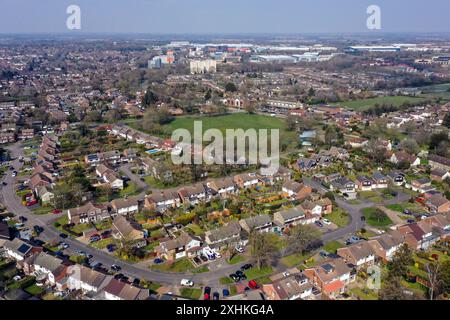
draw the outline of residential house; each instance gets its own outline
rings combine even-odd
[[[345,292],[346,285],[355,280],[355,276],[352,272],[352,268],[348,266],[342,258],[338,258],[336,259],[328,259],[313,267],[304,270],[304,274],[309,278],[313,285],[321,291],[323,295],[330,298],[334,298]]]
[[[241,240],[241,229],[240,224],[236,221],[232,221],[224,226],[217,229],[206,231],[205,236],[205,240],[206,244],[212,247],[220,248],[228,244],[237,243]]]
[[[282,229],[288,228],[301,224],[305,224],[305,219],[306,215],[304,211],[299,207],[295,207],[297,208],[292,208],[287,210],[276,212],[274,213],[274,217],[273,221],[276,225]]]
[[[439,194],[436,194],[426,200],[425,204],[430,212],[435,213],[445,213],[450,212],[450,201],[445,197]]]
[[[148,174],[157,179],[161,181],[171,181],[173,176],[172,170],[171,170],[162,162],[146,157],[146,158],[142,159],[141,161],[141,165],[144,171]]]
[[[32,139],[34,136],[34,129],[22,129],[18,136],[19,140],[25,140]]]
[[[375,252],[371,245],[367,242],[363,241],[346,247],[340,248],[337,250],[337,254],[343,258],[345,262],[353,265],[358,269],[364,268],[370,265],[374,264],[375,258]]]
[[[427,249],[432,245],[439,240],[440,236],[437,234],[433,234],[433,227],[424,221],[419,222],[401,226],[397,229],[402,235],[407,245],[414,250]]]
[[[425,193],[431,190],[434,190],[435,188],[431,186],[431,180],[427,178],[420,178],[422,179],[417,179],[412,181],[410,185],[412,190],[421,193]]]
[[[375,253],[376,257],[383,261],[391,261],[393,257],[397,251],[404,242],[403,237],[398,231],[390,230],[389,232],[379,236],[374,237],[367,241],[370,246],[371,246]]]
[[[163,190],[159,192],[155,192],[150,195],[146,196],[144,205],[146,209],[151,210],[155,210],[161,212],[165,211],[169,208],[175,208],[181,206],[181,200],[179,195],[177,191],[173,189]]]
[[[16,140],[15,133],[7,132],[3,132],[5,133],[0,133],[0,144],[14,143]]]
[[[150,297],[148,289],[142,289],[135,286],[129,284],[123,281],[120,281],[115,279],[111,279],[111,280],[104,288],[102,292],[105,300],[122,300],[126,301],[141,300],[146,300]]]
[[[1,247],[5,240],[6,241],[11,239],[11,230],[10,230],[7,222],[5,221],[0,221],[0,245]]]
[[[259,184],[259,180],[255,173],[250,173],[248,174],[242,174],[234,176],[234,182],[241,188],[248,188],[257,186]]]
[[[5,256],[14,260],[20,263],[20,262],[24,261],[24,259],[32,255],[37,252],[42,251],[42,249],[36,248],[29,244],[18,238],[14,238],[14,239],[10,241],[6,241],[3,246],[3,247],[5,251]]]
[[[252,231],[263,232],[268,232],[273,231],[273,229],[272,218],[268,215],[263,214],[240,220],[239,223],[243,230],[244,230],[248,233],[251,233]]]
[[[184,233],[178,237],[167,241],[161,242],[159,246],[155,248],[155,251],[159,257],[163,258],[169,261],[180,259],[186,257],[190,258],[196,256],[200,250],[202,245],[201,239]]]
[[[104,274],[82,265],[76,265],[76,270],[72,270],[75,271],[71,273],[67,280],[67,285],[68,289],[73,290],[81,290],[84,294],[93,293],[99,293],[102,289],[106,287],[113,278],[112,276],[106,275]]]
[[[441,169],[446,171],[450,171],[450,159],[448,158],[437,155],[430,155],[428,158],[429,165],[433,168],[431,169]]]
[[[392,171],[388,173],[388,177],[394,185],[399,186],[403,185],[406,181],[404,173]]]
[[[358,176],[356,179],[356,183],[358,190],[363,191],[371,191],[372,189],[372,179],[369,178],[365,176]]]
[[[383,189],[388,188],[388,178],[379,172],[375,172],[372,174],[372,178],[373,182],[372,185],[372,189]]]
[[[142,244],[146,245],[146,241],[144,240],[145,234],[139,224],[133,222],[128,220],[123,216],[118,216],[113,220],[112,227],[112,231],[113,237],[129,242],[139,242],[139,246]]]
[[[85,163],[93,166],[99,164],[101,161],[98,155],[98,154],[94,153],[96,154],[90,154],[85,156],[84,159]]]
[[[205,188],[202,183],[198,183],[190,186],[186,186],[178,190],[178,193],[181,199],[182,203],[186,203],[194,205],[198,204],[200,202],[208,200],[206,196],[206,192]]]
[[[139,203],[137,198],[135,197],[127,197],[129,198],[121,199],[114,199],[111,203],[112,212],[118,215],[127,215],[137,213],[139,210]]]
[[[36,194],[39,199],[40,199],[42,204],[48,204],[53,200],[54,196],[54,194],[52,190],[48,185],[44,185],[36,188]]]
[[[107,206],[101,205],[95,205],[91,202],[89,202],[82,206],[75,208],[67,210],[68,219],[69,223],[73,223],[78,224],[93,222],[99,222],[110,217]]]
[[[111,150],[113,151],[101,152],[103,153],[98,153],[98,159],[99,157],[100,161],[103,161],[111,163],[117,163],[119,162],[121,158],[121,154],[120,152],[116,150]]]
[[[421,161],[420,158],[414,155],[411,155],[404,151],[393,152],[389,159],[390,162],[396,164],[403,163],[407,163],[412,167],[420,165]]]
[[[97,166],[96,171],[97,176],[98,176],[103,179],[104,182],[110,185],[111,188],[116,190],[120,190],[124,188],[124,183],[122,179],[118,177],[118,176],[115,171],[111,169],[102,164],[101,164]]]
[[[291,180],[286,180],[288,181],[285,181],[282,187],[282,191],[288,195],[289,197],[294,199],[301,200],[307,198],[312,192],[312,187],[308,186],[303,183],[299,183],[295,181]]]
[[[342,177],[331,182],[330,186],[330,190],[333,191],[337,191],[341,193],[355,193],[356,191],[356,184],[352,181],[346,177]]]
[[[67,266],[63,264],[63,261],[55,257],[44,252],[39,252],[39,253],[32,255],[28,257],[24,260],[24,273],[28,275],[33,274],[37,280],[41,281],[45,279],[45,282],[52,286],[56,285],[57,280],[64,279],[62,278],[66,277]]]
[[[232,177],[228,177],[224,177],[226,178],[213,180],[206,183],[206,186],[216,194],[224,198],[230,195],[238,193],[238,189],[236,184]]]
[[[448,178],[450,178],[450,172],[443,169],[437,168],[435,169],[434,169],[430,172],[430,176],[431,180],[435,181],[442,182]]]
[[[299,273],[294,275],[283,278],[272,283],[263,285],[262,289],[266,296],[268,300],[303,300],[308,298],[312,293],[313,285],[309,278],[301,273]]]

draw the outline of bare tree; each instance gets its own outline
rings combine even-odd
[[[432,300],[441,293],[442,289],[443,289],[444,283],[442,279],[442,271],[441,264],[438,262],[434,263],[431,263],[426,265],[427,277],[427,279],[430,285],[429,292],[429,296],[430,300]]]
[[[269,237],[269,235],[265,233],[261,233],[256,231],[252,231],[249,238],[250,250],[252,256],[256,261],[257,266],[259,269],[270,264],[271,261],[276,250],[275,246]]]

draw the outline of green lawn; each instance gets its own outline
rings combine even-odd
[[[40,295],[44,290],[43,288],[38,286],[34,284],[24,289],[25,291],[34,296]]]
[[[293,267],[298,266],[302,264],[304,264],[305,260],[309,259],[311,255],[291,254],[293,255],[289,255],[282,258],[281,261],[286,267]]]
[[[225,285],[234,283],[234,282],[231,278],[227,277],[223,277],[221,278],[220,278],[219,282],[221,283],[219,284]]]
[[[245,258],[243,256],[239,255],[235,255],[231,260],[228,260],[228,263],[232,265],[235,264],[245,261]]]
[[[362,210],[363,214],[366,218],[366,223],[371,226],[376,227],[385,227],[392,224],[393,223],[391,219],[386,215],[381,219],[379,219],[373,215],[377,209],[370,207],[372,208],[366,208]]]
[[[404,203],[389,205],[386,206],[387,209],[401,213],[403,213],[405,209],[408,209],[414,212],[415,211],[420,211],[420,207],[417,205],[412,203],[406,202]]]
[[[271,274],[273,271],[271,267],[262,267],[261,269],[255,268],[250,269],[246,271],[245,270],[245,274],[250,282],[251,279],[252,280],[260,278],[265,277]]]
[[[199,225],[195,224],[190,224],[185,227],[190,230],[195,234],[193,235],[200,236],[205,232],[203,230]]]
[[[424,101],[427,99],[415,97],[399,96],[386,96],[384,97],[380,97],[367,99],[363,99],[351,101],[346,101],[338,104],[347,108],[356,110],[361,111],[369,109],[377,104],[381,105],[384,104],[389,105],[393,105],[397,107],[401,106],[404,102],[413,103],[419,103]]]
[[[38,208],[33,210],[33,213],[37,215],[43,215],[48,214],[53,211],[53,208],[51,207],[46,206],[42,206]]]
[[[324,250],[330,253],[336,253],[337,249],[344,247],[344,245],[337,241],[333,241],[328,243],[323,247],[323,251]]]
[[[180,295],[187,298],[191,299],[196,300],[200,299],[202,292],[202,290],[201,289],[191,288],[182,288],[180,291]]]
[[[348,213],[339,208],[337,208],[330,214],[326,215],[325,218],[329,220],[335,224],[339,227],[342,227],[340,228],[347,226],[349,223],[349,217]]]
[[[154,270],[156,270],[166,272],[172,272],[176,273],[187,272],[199,273],[208,272],[209,270],[208,266],[203,266],[198,268],[194,268],[193,264],[186,258],[182,259],[178,260],[171,264],[166,263],[157,265],[153,265],[150,267]]]

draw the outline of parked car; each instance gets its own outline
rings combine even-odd
[[[7,186],[7,182],[3,181],[2,184],[3,186]]]
[[[207,262],[208,260],[208,258],[203,255],[200,255],[200,259],[204,262]]]
[[[327,219],[322,219],[322,223],[326,225],[330,225],[331,223],[331,221]]]
[[[157,258],[153,260],[153,263],[156,264],[160,264],[164,262],[162,259],[158,258]]]
[[[193,259],[196,264],[201,264],[202,262],[200,258],[196,257],[193,258],[195,259]]]
[[[240,277],[238,275],[234,274],[230,274],[229,276],[233,281],[238,282],[240,281]]]
[[[253,267],[252,264],[246,264],[242,266],[241,265],[241,270],[244,271],[252,268]]]
[[[224,289],[222,290],[222,294],[225,298],[226,297],[230,295],[230,293],[228,289]]]
[[[104,239],[109,238],[111,233],[110,231],[106,231],[101,234],[101,238]]]
[[[20,216],[18,219],[23,223],[24,223],[29,220],[25,217],[24,216]]]
[[[324,258],[326,258],[330,255],[329,254],[327,251],[321,250],[323,251],[320,251],[319,255]]]
[[[115,264],[114,263],[111,267],[112,270],[117,272],[121,270],[122,268],[119,266]]]
[[[237,252],[242,253],[244,252],[244,249],[242,247],[238,246],[235,247],[237,248],[235,248]]]
[[[44,228],[40,226],[37,225],[36,224],[33,228],[36,233],[39,234],[43,232],[44,230]]]
[[[135,278],[132,283],[134,286],[139,286],[141,281],[139,278]]]
[[[220,296],[218,292],[214,292],[213,295],[213,300],[219,300]]]
[[[116,249],[116,245],[112,244],[108,244],[107,247],[108,252],[114,252]]]
[[[237,270],[235,274],[242,280],[246,280],[247,278],[245,274],[240,270]]]
[[[101,237],[98,235],[93,235],[92,237],[91,235],[89,242],[91,243],[96,242],[101,240]]]
[[[117,273],[119,274],[114,275],[114,279],[119,280],[123,277],[125,276],[121,273]]]
[[[412,212],[408,209],[404,209],[403,213],[407,215],[412,215]]]
[[[64,249],[68,249],[70,247],[66,242],[65,244],[64,242],[60,244],[60,247]]]
[[[29,207],[37,204],[39,202],[35,199],[27,202],[26,201],[26,206]]]
[[[205,287],[204,290],[204,300],[210,300],[211,288],[209,287]]]
[[[315,223],[318,227],[322,228],[323,226],[323,225],[320,221],[316,221]]]
[[[68,237],[68,235],[64,233],[60,233],[59,236],[64,239]]]
[[[181,285],[185,287],[192,287],[194,286],[194,282],[188,279],[182,279],[181,281]]]
[[[248,287],[249,287],[254,290],[259,288],[259,286],[255,280],[252,280],[248,282]]]
[[[416,222],[416,221],[412,219],[408,219],[407,222],[407,223],[411,224]]]
[[[54,214],[58,214],[63,213],[61,212],[63,211],[59,210],[56,209],[51,212]]]

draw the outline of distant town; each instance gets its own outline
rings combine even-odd
[[[447,300],[450,288],[449,234],[450,225],[450,40],[402,35],[367,40],[363,37],[231,37],[148,38],[103,36],[99,39],[2,35],[0,47],[0,300],[437,300]],[[260,174],[264,163],[174,164],[170,155],[180,150],[171,133],[178,128],[193,130],[194,121],[202,121],[203,129],[260,129],[279,130],[280,167],[271,175]]]

